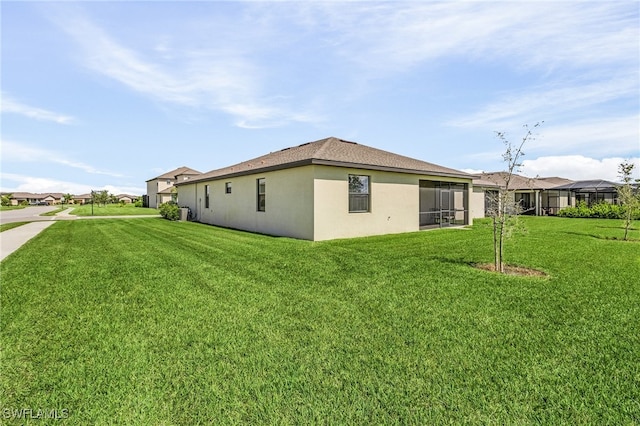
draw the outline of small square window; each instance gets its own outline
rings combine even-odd
[[[226,182],[225,185],[225,193],[227,194],[231,194],[232,192],[232,183],[230,182]]]

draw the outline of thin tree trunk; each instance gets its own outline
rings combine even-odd
[[[504,273],[503,251],[504,239],[504,229],[505,228],[501,227],[499,237],[500,237],[499,242],[499,271],[500,273]]]
[[[627,211],[625,217],[625,229],[623,241],[627,241],[628,236],[628,232],[631,222],[631,215],[630,210],[631,210],[627,205]]]
[[[494,264],[495,272],[499,270],[498,246],[497,222],[497,221],[495,217],[493,219],[493,238],[494,260]]]

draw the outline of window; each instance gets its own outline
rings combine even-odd
[[[210,202],[210,187],[209,185],[205,185],[205,208],[209,208]]]
[[[266,185],[265,180],[266,179],[262,178],[261,179],[257,179],[257,211],[261,211],[263,212],[265,211],[266,203]]]
[[[365,175],[349,175],[349,212],[370,212],[370,177]]]
[[[225,185],[225,193],[227,194],[231,194],[232,192],[232,183],[230,182],[226,182]]]

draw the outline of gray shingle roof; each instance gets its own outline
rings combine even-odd
[[[558,189],[569,190],[580,192],[612,192],[616,190],[620,185],[620,184],[604,180],[584,180],[582,181],[578,181],[563,185],[555,187],[554,189]]]
[[[543,190],[554,189],[562,183],[571,183],[571,180],[557,177],[545,178],[530,178],[522,176],[516,174],[512,174],[509,189],[514,190]],[[499,186],[504,186],[508,172],[489,172],[480,174],[480,179],[487,181],[492,182]]]
[[[186,182],[179,182],[177,185],[249,174],[314,164],[401,172],[406,173],[425,174],[441,176],[460,177],[470,178],[472,176],[464,172],[415,159],[333,137],[330,137],[313,142],[305,143],[295,147],[287,148],[227,167],[210,171]]]
[[[171,171],[165,173],[161,175],[151,179],[147,180],[147,182],[157,179],[175,179],[177,176],[185,174],[188,175],[198,175],[202,173],[198,171],[185,166],[183,166]]]
[[[58,199],[62,198],[65,195],[61,193],[37,193],[21,192],[9,193],[12,194],[12,199],[43,199],[49,196]]]

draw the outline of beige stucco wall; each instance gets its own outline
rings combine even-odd
[[[313,179],[311,166],[307,166],[252,175],[178,186],[178,198],[180,206],[189,206],[199,222],[254,232],[313,240]],[[264,178],[266,183],[266,207],[264,212],[257,211],[257,182],[258,178]],[[205,208],[205,184],[210,186],[209,208]],[[232,194],[225,194],[225,182],[232,182]]]
[[[191,209],[194,216],[199,222],[260,233],[318,241],[331,239],[419,231],[419,183],[420,179],[459,182],[470,184],[470,180],[327,166],[310,165],[300,167],[250,175],[178,186],[178,203]],[[371,192],[371,212],[361,213],[349,213],[348,178],[349,174],[365,175],[370,176]],[[264,212],[257,211],[257,178],[264,178],[266,183],[266,208]],[[205,207],[205,184],[210,186],[210,197],[209,208]],[[232,182],[232,194],[225,194],[225,182]]]
[[[470,216],[472,219],[483,218],[485,217],[485,188],[479,187],[474,186],[472,191],[470,191],[470,203],[469,201]]]
[[[146,181],[147,186],[146,193],[148,197],[148,201],[149,205],[148,207],[153,208],[157,208],[157,182],[156,180]]]
[[[195,182],[194,184],[177,186],[178,193],[177,198],[178,205],[181,207],[189,207],[194,215],[196,211],[196,186]]]
[[[470,184],[470,180],[391,172],[323,166],[314,166],[314,200],[315,204],[314,237],[316,241],[323,240],[419,231],[420,227],[419,218],[419,180],[451,181]],[[365,213],[350,213],[348,205],[348,178],[350,174],[370,176],[370,211]]]
[[[155,179],[147,182],[147,189],[146,194],[148,195],[149,203],[149,207],[153,208],[157,208],[161,204],[170,200],[171,199],[170,194],[168,197],[157,193],[163,190],[170,187],[174,184],[173,180],[169,179]]]

